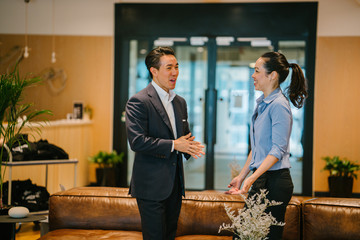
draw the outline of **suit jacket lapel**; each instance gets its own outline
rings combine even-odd
[[[154,87],[150,83],[147,88],[148,93],[151,102],[157,111],[159,113],[165,124],[169,129],[172,134],[172,135],[174,139],[174,135],[169,118],[167,113]]]

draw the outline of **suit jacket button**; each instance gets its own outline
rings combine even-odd
[[[175,163],[171,164],[174,166],[177,164]]]

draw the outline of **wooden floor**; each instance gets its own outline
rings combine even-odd
[[[16,233],[16,240],[36,240],[40,238],[40,225],[32,222],[28,223],[22,223],[20,228],[19,232]],[[19,227],[17,224],[17,228]]]

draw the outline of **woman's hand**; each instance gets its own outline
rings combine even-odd
[[[240,192],[240,187],[242,183],[243,180],[242,179],[239,174],[239,176],[235,177],[230,183],[228,186],[229,190],[224,193],[226,194],[239,194]]]
[[[251,176],[247,178],[243,181],[244,180],[241,180],[240,176],[238,176],[234,178],[228,186],[230,189],[224,193],[229,194],[247,194],[250,189],[250,188],[255,181],[257,179],[255,179]],[[243,183],[243,185],[241,189],[240,188],[242,181]]]
[[[240,190],[236,188],[232,187],[232,188],[225,192],[225,194],[238,195],[240,194]]]
[[[239,189],[239,194],[247,194],[249,192],[250,188],[255,181],[257,179],[255,179],[251,176],[246,179],[245,180],[241,189],[240,191]]]
[[[252,155],[252,151],[250,151],[249,156],[248,154],[247,160],[239,175],[237,177],[233,178],[229,185],[228,186],[229,190],[224,193],[226,194],[241,194],[241,192],[240,188],[244,180],[249,173],[250,171],[249,166],[251,159]]]

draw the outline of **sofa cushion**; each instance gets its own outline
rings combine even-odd
[[[84,240],[115,239],[138,240],[142,240],[142,233],[135,231],[125,231],[105,230],[101,230],[71,229],[60,229],[49,232],[38,240]]]
[[[205,235],[185,235],[187,236],[182,236],[176,237],[176,240],[231,240],[233,239],[232,236],[223,236]]]
[[[303,211],[303,233],[304,239],[308,240],[335,239],[360,239],[360,232],[359,228],[360,224],[360,203],[359,199],[343,198],[320,198],[309,200],[304,202]]]
[[[218,191],[209,190],[205,191],[187,191],[186,196],[183,200],[182,207],[180,214],[177,234],[178,236],[185,235],[231,235],[231,233],[227,231],[218,232],[219,228],[222,223],[230,223],[230,220],[227,215],[224,206],[225,204],[229,206],[233,209],[243,208],[244,202],[240,196],[234,195],[228,195]]]
[[[128,193],[128,189],[124,188],[100,187],[78,187],[54,194],[50,197],[49,212],[49,227],[51,231],[57,229],[103,229],[137,231],[141,231],[141,222],[135,198],[132,198]]]

